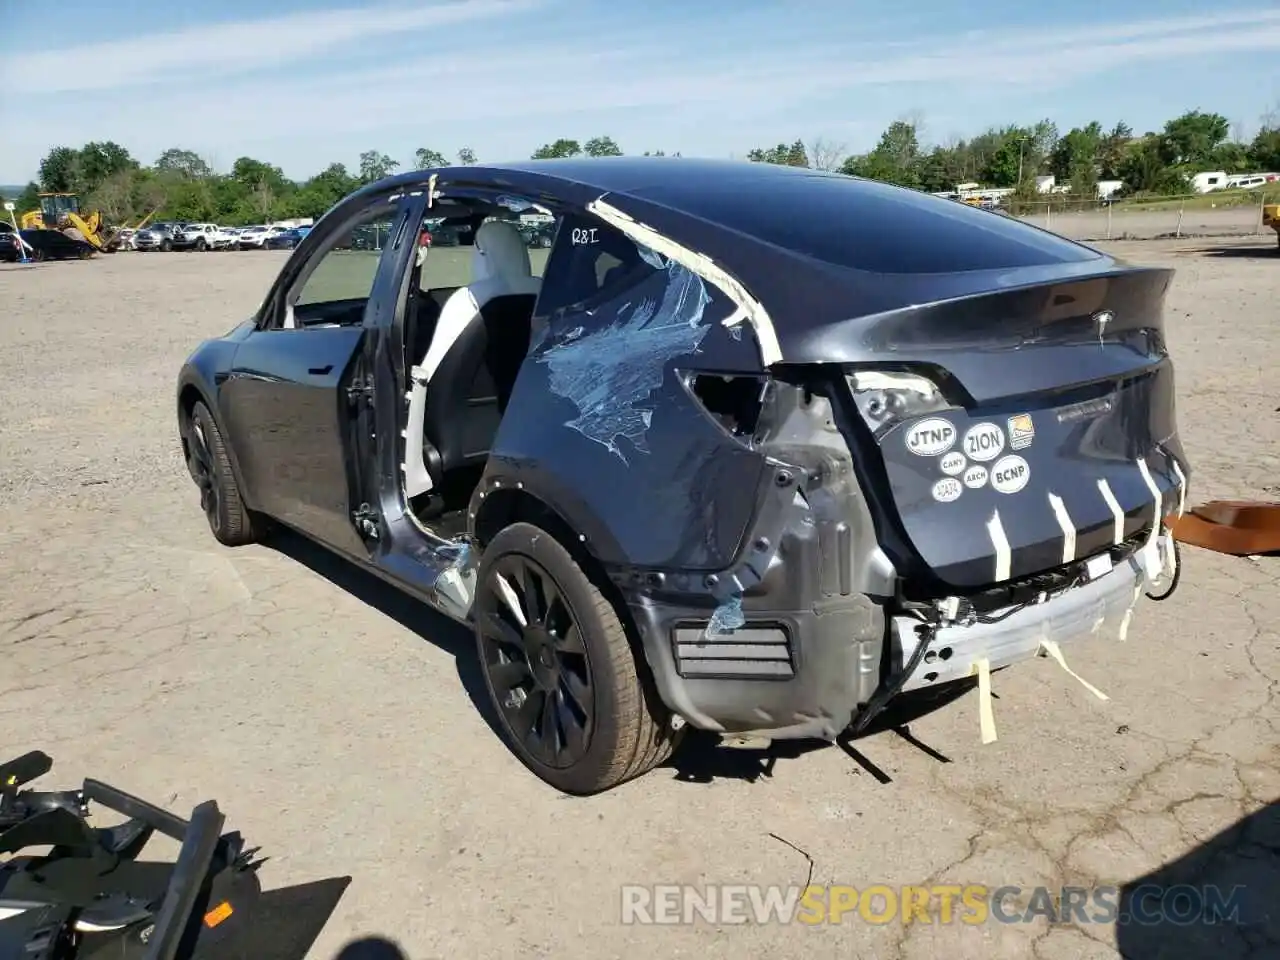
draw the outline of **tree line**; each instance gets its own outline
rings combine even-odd
[[[1094,199],[1100,180],[1122,181],[1121,196],[1156,197],[1188,193],[1190,176],[1198,171],[1280,172],[1280,111],[1265,116],[1256,135],[1247,140],[1224,115],[1193,110],[1166,122],[1161,130],[1138,135],[1125,122],[1106,129],[1097,121],[1062,133],[1052,121],[992,128],[975,137],[925,145],[922,120],[913,116],[892,122],[871,151],[849,155],[842,145],[825,140],[785,142],[748,151],[746,160],[841,172],[931,192],[951,191],[958,183],[973,182],[1035,195],[1035,177],[1050,173],[1076,197]],[[237,159],[226,173],[217,172],[196,152],[176,147],[165,151],[150,165],[143,164],[117,143],[105,141],[52,148],[40,163],[38,181],[29,183],[17,201],[19,212],[37,208],[39,191],[79,193],[84,209],[100,210],[109,223],[130,223],[152,212],[157,218],[237,225],[320,215],[354,188],[399,171],[402,163],[378,150],[362,152],[356,171],[334,162],[305,181],[293,181],[277,166],[247,156]],[[583,142],[561,137],[534,150],[532,159],[624,155],[612,137],[598,135]],[[450,165],[445,153],[423,146],[413,154],[412,170]],[[467,166],[479,162],[473,149],[464,146],[453,154],[453,162]],[[660,149],[643,155],[664,156]]]

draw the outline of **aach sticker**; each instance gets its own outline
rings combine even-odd
[[[963,491],[963,487],[960,481],[953,477],[947,477],[936,482],[932,489],[932,495],[935,500],[942,503],[952,502],[959,498]]]
[[[958,476],[964,471],[967,464],[966,458],[959,451],[954,451],[944,455],[939,462],[942,472],[950,476]]]
[[[998,425],[988,422],[983,422],[975,425],[966,432],[963,442],[963,451],[971,459],[984,462],[994,459],[1005,449],[1005,433]]]
[[[986,485],[989,476],[987,468],[979,464],[976,464],[969,467],[964,473],[962,479],[965,486],[971,489],[978,489]]]
[[[1025,449],[1031,445],[1035,436],[1034,422],[1030,414],[1023,413],[1010,417],[1008,421],[1009,443],[1011,449],[1016,450]]]
[[[1027,485],[1030,475],[1029,465],[1025,459],[1016,455],[1009,455],[998,461],[991,469],[991,486],[1002,494],[1011,494],[1019,492]]]
[[[953,424],[943,418],[929,418],[913,425],[906,431],[905,442],[908,450],[917,455],[930,457],[940,455],[948,451],[955,443],[957,431]]]

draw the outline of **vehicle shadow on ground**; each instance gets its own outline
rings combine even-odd
[[[1121,956],[1167,960],[1200,960],[1207,957],[1226,960],[1280,956],[1280,800],[1275,801],[1192,849],[1184,856],[1121,886],[1116,927],[1116,947]]]
[[[1271,260],[1280,258],[1280,247],[1275,244],[1269,244],[1260,246],[1253,246],[1207,247],[1196,252],[1208,257],[1221,258],[1234,258],[1260,260]]]
[[[813,751],[831,748],[832,744],[822,740],[775,740],[766,747],[730,747],[723,744],[718,736],[700,731],[690,731],[680,748],[663,766],[673,770],[678,782],[706,784],[718,779],[736,779],[751,783],[773,777],[778,760],[795,760]],[[881,784],[891,783],[893,777],[867,754],[877,752],[866,748],[860,749],[855,745],[876,734],[891,732],[939,763],[951,763],[950,758],[916,738],[910,730],[910,723],[959,699],[976,686],[976,680],[961,680],[938,689],[905,694],[896,699],[855,738],[846,733],[837,738],[834,745],[844,752],[856,765],[853,772],[860,775],[864,771]]]
[[[477,710],[493,732],[501,738],[501,729],[490,699],[475,651],[475,639],[469,629],[349,561],[287,529],[275,529],[264,544],[326,579],[340,589],[392,619],[421,638],[454,657],[459,680]]]

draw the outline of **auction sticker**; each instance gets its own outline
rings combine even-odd
[[[953,477],[946,477],[936,482],[932,488],[932,495],[935,500],[942,503],[952,502],[959,498],[963,491],[961,481]]]
[[[940,418],[928,418],[913,425],[906,431],[905,442],[908,450],[917,455],[929,457],[938,456],[948,451],[954,444],[957,434],[955,426],[947,420]]]
[[[974,464],[967,469],[964,473],[962,479],[965,486],[971,489],[978,489],[982,487],[987,483],[989,474],[987,468],[979,464]]]
[[[1030,475],[1029,465],[1025,459],[1016,455],[1009,455],[998,461],[991,469],[991,486],[1000,493],[1011,494],[1019,492],[1027,485]]]
[[[983,422],[975,425],[966,432],[963,442],[963,452],[976,461],[990,461],[1001,454],[1005,446],[1005,433],[998,425],[988,422]]]
[[[942,472],[950,476],[958,476],[964,471],[967,464],[966,458],[959,451],[954,451],[944,455],[939,462]]]

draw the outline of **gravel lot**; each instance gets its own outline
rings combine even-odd
[[[172,380],[189,349],[254,311],[284,253],[116,255],[91,261],[0,268],[0,585],[0,754],[45,748],[65,784],[94,775],[179,810],[217,797],[233,826],[271,857],[262,874],[268,888],[349,873],[355,879],[311,956],[329,957],[351,937],[379,934],[399,940],[411,957],[656,957],[1097,958],[1127,956],[1264,957],[1280,943],[1277,799],[1280,795],[1280,559],[1233,559],[1187,549],[1182,590],[1166,604],[1145,604],[1125,642],[1105,636],[1067,653],[1073,667],[1112,697],[1101,703],[1046,659],[994,677],[999,742],[980,746],[976,698],[970,693],[910,726],[921,747],[887,730],[857,742],[862,761],[839,747],[762,753],[689,747],[670,767],[597,799],[567,800],[540,784],[512,758],[486,724],[466,633],[302,543],[224,550],[211,539],[175,440]],[[1207,249],[1204,241],[1113,244],[1111,251],[1180,270],[1169,303],[1169,340],[1178,362],[1181,430],[1195,470],[1191,501],[1220,497],[1280,498],[1280,368],[1276,365],[1280,259],[1269,237]],[[811,867],[813,883],[1045,885],[1191,882],[1248,885],[1254,927],[1003,924],[869,924],[851,913],[840,926],[628,926],[619,922],[622,884],[804,883]]]

